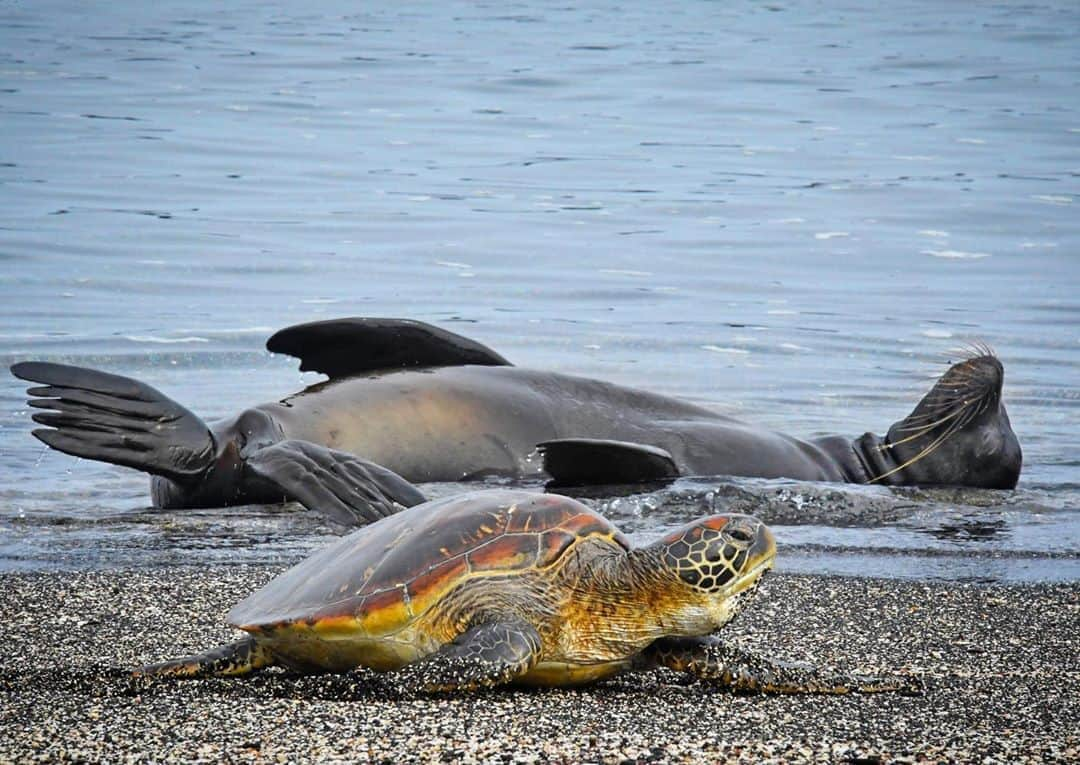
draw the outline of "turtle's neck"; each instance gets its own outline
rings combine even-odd
[[[582,550],[563,570],[564,581],[571,594],[567,606],[581,624],[588,625],[582,640],[595,642],[600,653],[637,652],[660,637],[700,635],[710,632],[715,626],[709,614],[708,598],[689,587],[664,566],[660,547],[650,546],[624,552],[600,545]]]

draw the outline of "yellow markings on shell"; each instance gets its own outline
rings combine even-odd
[[[413,619],[412,608],[399,598],[396,602],[382,605],[364,613],[357,619],[353,619],[357,623],[358,631],[372,637],[380,637],[398,630]]]
[[[319,619],[309,629],[322,640],[339,640],[351,638],[359,632],[359,624],[354,616],[346,615]],[[300,625],[286,625],[283,629],[306,629]]]

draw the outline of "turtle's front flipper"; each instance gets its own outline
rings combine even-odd
[[[244,480],[248,486],[258,485],[260,496],[270,496],[279,491],[281,498],[295,500],[345,526],[361,526],[425,501],[425,496],[410,483],[392,471],[356,456],[307,441],[290,439],[259,449],[246,458]]]
[[[194,678],[218,676],[234,676],[245,675],[274,663],[270,652],[250,637],[204,653],[188,657],[145,666],[135,671],[135,675],[141,677],[161,677]]]
[[[655,664],[691,674],[704,681],[742,693],[807,693],[830,694],[883,692],[922,693],[921,681],[913,677],[880,677],[840,674],[833,671],[798,664],[776,661],[754,655],[711,636],[699,638],[667,638],[656,641],[647,649],[645,658]]]
[[[404,690],[415,692],[441,692],[487,688],[507,683],[531,669],[539,659],[541,644],[540,636],[533,626],[517,620],[482,624],[470,629],[432,654],[397,671],[395,678]]]
[[[135,468],[182,483],[198,479],[211,467],[215,458],[215,443],[208,427],[200,418],[152,387],[133,379],[84,368],[44,362],[25,362],[12,365],[11,370],[16,377],[43,385],[28,389],[30,407],[42,410],[31,417],[36,422],[50,427],[34,430],[33,435],[53,448],[72,455]]]
[[[552,478],[552,486],[578,486],[634,483],[674,479],[679,476],[680,472],[671,454],[663,449],[645,444],[601,439],[571,438],[546,441],[537,445],[543,457],[543,468]]]

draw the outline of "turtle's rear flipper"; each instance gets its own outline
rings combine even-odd
[[[609,440],[574,438],[545,441],[537,445],[543,457],[543,468],[552,478],[551,486],[577,486],[634,483],[675,479],[681,474],[671,454],[664,449],[644,444]]]
[[[245,675],[273,664],[273,658],[269,651],[250,637],[200,654],[188,657],[145,666],[133,672],[135,676],[142,677],[161,677],[194,678],[218,676],[223,677]]]
[[[203,475],[212,464],[215,456],[215,443],[208,427],[200,418],[152,387],[133,379],[84,368],[44,362],[25,362],[12,365],[11,370],[16,377],[44,385],[28,389],[30,407],[51,411],[36,412],[31,418],[36,422],[50,427],[33,430],[33,435],[55,449],[76,456],[135,468],[179,482],[189,482]]]
[[[425,501],[425,496],[410,483],[392,471],[353,455],[310,442],[290,439],[260,449],[248,456],[244,464],[244,479],[248,486],[258,485],[260,496],[272,496],[275,491],[280,492],[281,498],[299,501],[310,509],[323,513],[330,520],[346,526],[361,526]]]
[[[922,682],[916,677],[878,677],[840,674],[834,671],[797,664],[777,661],[751,654],[736,646],[728,644],[712,636],[701,638],[667,638],[656,641],[646,652],[646,658],[655,664],[691,674],[706,682],[741,693],[766,693],[789,694],[799,693],[830,694],[885,692],[898,692],[908,695],[922,694]]]
[[[489,688],[507,683],[531,669],[539,661],[542,640],[534,626],[522,621],[514,619],[476,626],[459,635],[457,639],[422,659],[406,666],[395,673],[395,680],[405,692],[419,692],[434,693]]]

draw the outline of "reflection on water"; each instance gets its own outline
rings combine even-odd
[[[1017,493],[864,489],[747,481],[690,482],[599,503],[643,538],[713,508],[757,512],[784,529],[789,565],[808,570],[967,577],[963,565],[993,576],[1007,556],[1076,555],[1080,544],[1078,459],[1080,352],[1080,218],[1076,215],[1080,120],[1077,108],[1076,3],[968,5],[902,0],[877,9],[856,3],[535,3],[526,15],[454,3],[321,3],[315,8],[263,1],[83,4],[60,1],[0,6],[0,363],[36,358],[94,366],[144,379],[211,421],[263,400],[276,400],[318,379],[262,351],[269,332],[292,323],[346,315],[403,316],[430,321],[477,338],[518,364],[589,375],[686,397],[730,415],[801,436],[881,432],[909,410],[958,345],[984,339],[1006,362],[1005,399],[1026,460]],[[296,512],[256,509],[187,513],[148,512],[145,476],[48,452],[33,440],[21,386],[0,374],[0,567],[155,565],[174,561],[292,560],[329,531]],[[1077,578],[1068,564],[1040,574],[1026,563],[1000,576]],[[917,566],[909,556],[928,546],[939,556]]]
[[[936,528],[927,529],[927,533],[944,540],[959,541],[990,541],[1000,536],[1006,537],[1012,532],[1005,521],[1000,519],[990,520],[975,518],[969,519],[960,519],[954,522],[946,521]]]

